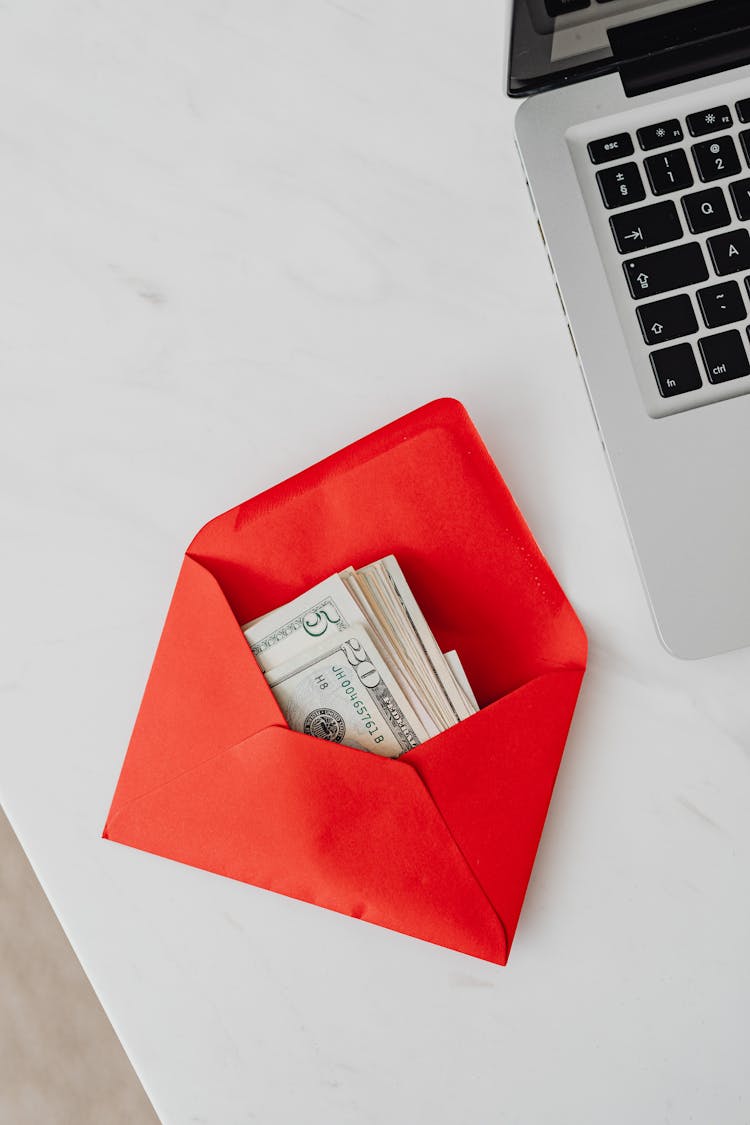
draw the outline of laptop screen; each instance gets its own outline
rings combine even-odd
[[[699,5],[704,9],[731,7],[722,0],[645,0],[515,0],[514,4],[509,79],[509,94],[523,95],[611,71],[616,66],[609,33],[617,28],[669,14],[675,14]],[[637,36],[630,36],[630,42],[637,43]]]

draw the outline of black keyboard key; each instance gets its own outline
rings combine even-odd
[[[650,359],[660,393],[665,398],[699,389],[703,384],[691,345],[685,343],[650,353]]]
[[[698,331],[698,323],[689,296],[682,294],[676,296],[638,306],[636,311],[643,336],[646,343],[653,346],[686,336]]]
[[[597,173],[597,179],[605,206],[609,209],[615,208],[642,201],[646,196],[645,190],[636,162],[615,166]]]
[[[713,384],[720,383],[750,375],[750,366],[740,332],[736,330],[730,331],[699,339],[699,346],[709,381]]]
[[[709,275],[701,247],[696,243],[686,243],[676,247],[641,256],[624,262],[623,266],[631,294],[635,300],[660,294],[707,280]]]
[[[750,220],[750,179],[743,179],[734,182],[729,187],[735,209],[739,219],[745,221]]]
[[[680,123],[676,118],[638,129],[637,136],[641,148],[646,151],[679,142],[683,139],[683,133]]]
[[[619,253],[630,253],[676,240],[682,237],[682,228],[675,204],[670,200],[635,209],[611,216],[610,223]]]
[[[750,122],[750,99],[744,99],[737,102],[735,106],[738,118],[740,122],[746,124]]]
[[[727,135],[691,146],[700,178],[704,182],[709,182],[730,176],[738,175],[741,171],[741,165],[732,136]]]
[[[692,136],[700,136],[730,128],[733,123],[731,112],[727,104],[689,115],[686,119],[689,131]]]
[[[707,244],[716,273],[721,276],[727,275],[750,269],[750,233],[745,229],[737,229],[714,237],[709,239]]]
[[[588,150],[591,161],[596,165],[632,155],[634,151],[632,139],[628,133],[619,134],[593,141],[588,144]]]
[[[545,0],[545,4],[548,14],[553,17],[564,14],[568,12],[583,9],[590,6],[590,0]]]
[[[644,163],[652,190],[655,195],[661,195],[691,187],[694,183],[686,153],[681,149],[675,149],[667,152],[654,155],[646,158]]]
[[[697,291],[697,298],[706,327],[710,329],[720,327],[745,319],[746,312],[740,289],[736,281],[731,280],[722,284],[714,285]]]
[[[747,164],[750,164],[750,130],[745,130],[739,133],[739,137]]]
[[[682,203],[690,231],[694,234],[702,233],[730,225],[732,220],[721,188],[716,187],[693,193],[682,197]]]

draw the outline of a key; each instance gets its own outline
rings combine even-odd
[[[628,133],[622,133],[590,142],[587,147],[591,161],[596,165],[632,155],[634,151],[632,139]]]
[[[663,293],[707,280],[709,275],[701,247],[696,243],[686,243],[676,247],[641,256],[624,262],[623,267],[632,297],[636,300]]]
[[[706,327],[710,329],[724,326],[745,319],[746,312],[740,289],[736,281],[731,280],[721,284],[698,290],[696,295]]]
[[[745,221],[750,220],[750,179],[742,179],[732,183],[729,188],[737,215],[739,219]]]
[[[699,347],[709,381],[714,384],[721,383],[746,376],[750,373],[750,366],[740,332],[735,329],[730,331],[699,339]]]
[[[739,137],[746,161],[750,166],[750,130],[745,130],[739,133]]]
[[[636,163],[632,162],[603,170],[597,173],[597,179],[604,203],[606,208],[611,209],[642,201],[646,195],[642,180]]]
[[[650,353],[650,359],[660,393],[664,398],[699,389],[703,384],[691,344],[684,343]]]
[[[694,235],[727,226],[731,223],[731,218],[722,189],[717,187],[704,190],[687,195],[682,198],[682,203],[690,230]]]
[[[690,115],[686,118],[689,131],[692,136],[700,136],[730,128],[733,123],[731,112],[726,104]]]
[[[641,148],[645,151],[677,143],[683,139],[683,133],[680,123],[676,118],[653,125],[637,129],[637,136]]]
[[[718,275],[723,276],[750,269],[750,234],[745,228],[735,230],[710,238],[707,243],[715,271]]]
[[[739,174],[742,169],[734,142],[730,134],[712,140],[693,145],[692,150],[700,178],[704,182],[710,182],[719,179]]]
[[[659,245],[679,239],[682,235],[682,228],[675,204],[670,200],[631,210],[610,217],[610,223],[618,251],[624,254]]]
[[[750,122],[750,99],[744,99],[737,102],[735,106],[738,118],[741,123],[746,123]]]
[[[656,196],[691,187],[694,183],[686,153],[681,149],[675,149],[668,152],[656,154],[645,159],[644,163],[652,191]]]
[[[637,307],[636,312],[645,342],[652,346],[686,336],[698,331],[698,324],[689,295],[684,294],[644,304]]]

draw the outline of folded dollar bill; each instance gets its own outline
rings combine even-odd
[[[243,626],[244,633],[291,729],[390,757],[396,757],[479,710],[457,653],[442,653],[393,555],[356,570],[352,568],[331,576],[291,602]]]

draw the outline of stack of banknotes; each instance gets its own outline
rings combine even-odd
[[[290,603],[243,626],[244,633],[290,728],[305,734],[394,758],[476,712],[479,708],[456,652],[442,653],[393,555],[356,570],[351,567],[326,579]]]

